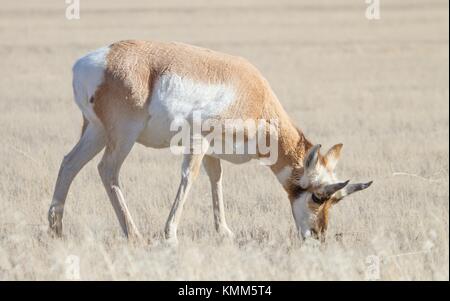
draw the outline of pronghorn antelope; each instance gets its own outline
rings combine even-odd
[[[242,58],[180,43],[147,42],[143,41],[121,41],[87,54],[76,62],[73,68],[73,86],[75,100],[82,112],[84,121],[81,138],[69,154],[65,156],[60,168],[48,217],[51,232],[58,236],[62,235],[62,220],[65,201],[71,183],[82,167],[105,147],[103,157],[97,168],[123,231],[128,238],[141,238],[127,207],[119,183],[119,172],[123,162],[136,142],[152,148],[167,148],[175,132],[170,131],[170,123],[177,118],[189,119],[194,111],[200,111],[205,118],[255,120],[278,119],[277,135],[278,158],[270,168],[286,191],[290,200],[293,216],[301,237],[322,238],[327,228],[329,208],[351,193],[367,188],[371,183],[351,184],[337,180],[334,172],[343,144],[337,144],[324,154],[320,154],[320,145],[313,145],[291,121],[267,82],[255,67]],[[227,155],[198,153],[186,153],[183,159],[180,185],[165,227],[165,238],[171,242],[177,243],[177,228],[188,193],[203,163],[211,184],[215,227],[221,235],[232,237],[232,233],[226,223],[222,192],[222,174],[221,159],[239,163],[263,157],[258,153],[254,154]]]

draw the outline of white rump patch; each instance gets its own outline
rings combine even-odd
[[[89,101],[94,95],[98,87],[104,81],[104,74],[106,67],[106,58],[110,48],[108,47],[103,47],[91,52],[77,60],[73,67],[73,89],[76,103],[80,108],[87,119],[90,120],[96,119],[92,106]]]

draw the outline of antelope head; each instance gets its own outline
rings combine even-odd
[[[340,156],[342,144],[336,144],[323,156],[320,152],[321,145],[316,145],[310,148],[304,158],[302,167],[293,169],[290,184],[289,195],[293,213],[297,228],[303,239],[311,237],[324,241],[328,223],[329,209],[347,196],[355,192],[366,189],[371,185],[372,181],[365,183],[350,183],[350,181],[339,181],[334,172],[336,166]]]

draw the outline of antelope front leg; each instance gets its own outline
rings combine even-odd
[[[178,243],[177,236],[177,229],[180,219],[185,201],[193,182],[197,176],[199,171],[203,156],[203,154],[189,154],[184,156],[182,167],[182,171],[181,182],[178,191],[165,227],[165,237],[167,241],[171,244],[175,245]]]

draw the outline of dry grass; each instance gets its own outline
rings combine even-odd
[[[3,0],[0,12],[0,191],[0,279],[65,279],[66,257],[72,254],[80,257],[82,279],[145,279],[150,280],[249,279],[296,280],[365,279],[368,255],[380,256],[381,280],[449,280],[449,138],[448,1],[382,1],[380,21],[369,21],[364,18],[365,1],[228,1],[212,5],[209,1],[139,1],[82,1],[81,21],[67,21],[64,17],[64,1],[26,2]],[[351,197],[333,210],[328,244],[321,247],[301,246],[297,239],[287,197],[268,169],[255,163],[239,166],[226,164],[224,177],[226,209],[229,224],[237,235],[236,244],[221,243],[213,231],[212,207],[206,175],[201,176],[187,202],[179,232],[180,246],[176,251],[160,245],[162,230],[177,188],[181,159],[166,151],[150,150],[137,145],[123,168],[122,179],[128,204],[139,228],[153,243],[148,246],[130,247],[123,237],[96,171],[97,158],[82,171],[75,181],[68,197],[64,222],[65,240],[53,241],[46,234],[46,215],[60,162],[79,137],[82,116],[72,100],[70,68],[75,59],[89,50],[117,40],[131,38],[183,41],[247,57],[265,74],[288,112],[312,141],[329,146],[338,142],[344,142],[344,155],[338,167],[342,177],[357,180],[373,179],[375,183],[369,190]],[[343,232],[342,240],[336,241],[333,235]]]

